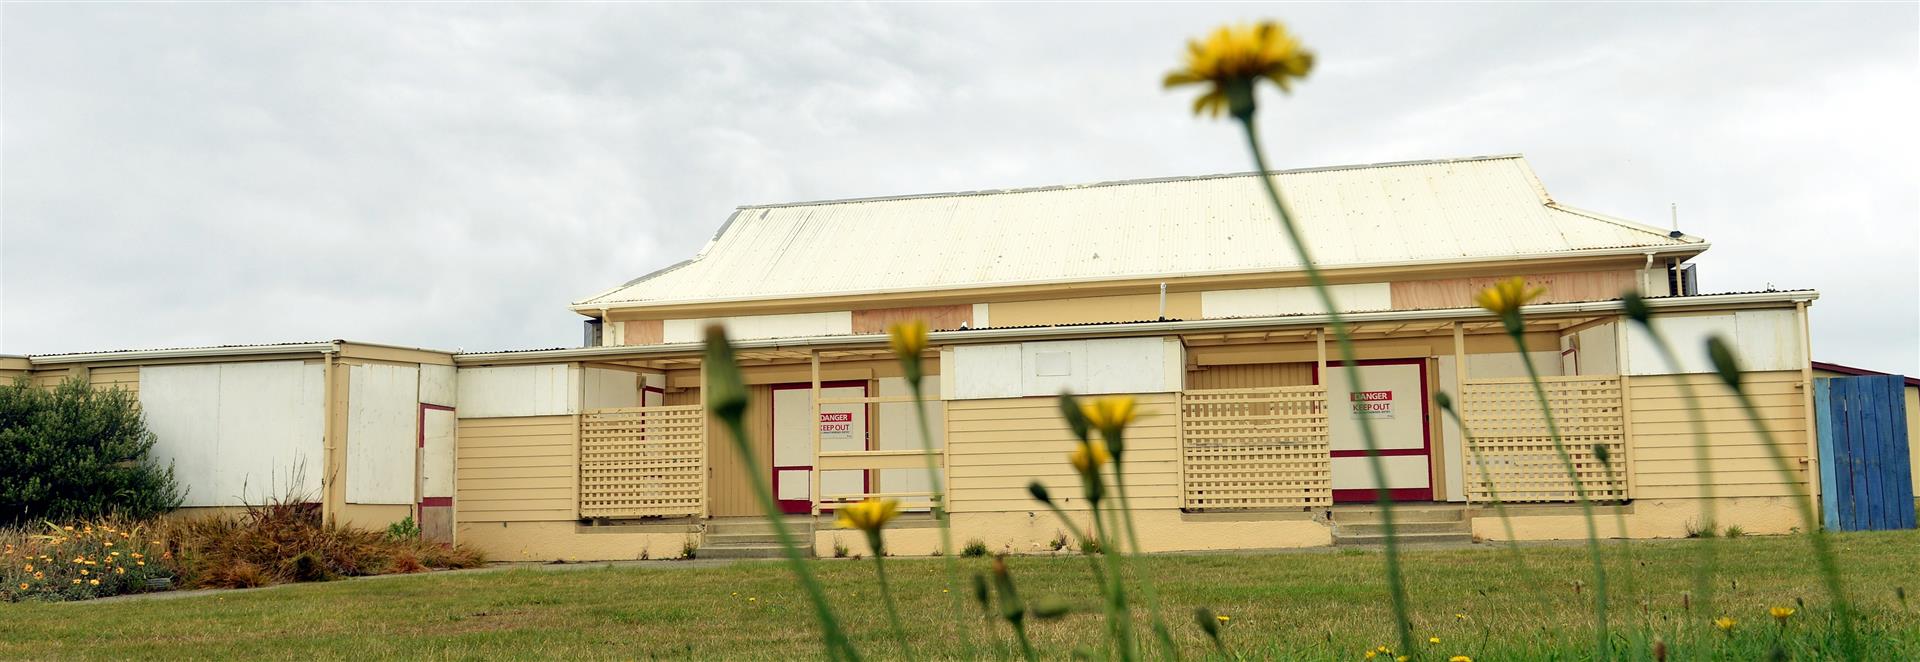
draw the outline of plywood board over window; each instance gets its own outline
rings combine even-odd
[[[1607,300],[1617,298],[1624,292],[1637,289],[1636,271],[1630,270],[1571,272],[1525,275],[1528,284],[1547,288],[1539,303],[1550,303]],[[1391,286],[1392,308],[1398,310],[1474,307],[1474,294],[1511,275],[1393,282]]]
[[[925,321],[930,329],[943,330],[973,326],[973,305],[951,305],[858,310],[852,312],[852,331],[857,334],[884,333],[890,325],[916,319]]]
[[[413,366],[370,364],[349,366],[349,410],[347,434],[346,499],[349,504],[408,504],[414,501],[416,466],[419,369]]]

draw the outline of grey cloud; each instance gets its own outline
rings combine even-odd
[[[1683,226],[1716,242],[1701,268],[1708,288],[1816,287],[1815,353],[1823,359],[1920,374],[1920,275],[1914,264],[1920,172],[1914,161],[1920,82],[1913,5],[1033,5],[6,5],[0,33],[0,350],[30,352],[340,337],[468,349],[566,345],[577,341],[577,319],[563,304],[691,255],[738,204],[1247,170],[1247,159],[1229,125],[1188,117],[1189,94],[1157,89],[1185,39],[1224,20],[1283,17],[1320,53],[1322,68],[1290,97],[1264,97],[1265,132],[1281,166],[1303,166],[1525,151],[1558,199],[1658,225],[1677,201]]]

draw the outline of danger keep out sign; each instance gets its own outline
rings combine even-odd
[[[1351,416],[1356,419],[1364,418],[1389,419],[1394,418],[1394,399],[1392,390],[1356,391],[1350,395],[1351,403]]]
[[[852,435],[852,428],[853,414],[849,412],[820,412],[819,429],[820,435],[823,440],[836,439],[850,439]]]

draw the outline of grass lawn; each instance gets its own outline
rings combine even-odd
[[[655,562],[614,568],[522,569],[337,582],[184,598],[79,603],[0,604],[0,658],[435,658],[788,659],[820,656],[812,615],[783,564],[757,562],[718,566]],[[1631,563],[1611,544],[1616,650],[1646,658],[1654,636],[1668,642],[1672,659],[1766,659],[1776,646],[1796,660],[1822,657],[1817,647],[1831,643],[1823,591],[1802,537],[1752,537],[1715,541],[1723,560],[1715,609],[1681,607],[1701,540],[1634,543]],[[1155,579],[1169,619],[1190,658],[1210,650],[1192,619],[1193,608],[1206,605],[1231,618],[1225,637],[1236,653],[1249,658],[1359,660],[1363,649],[1393,641],[1378,551],[1317,551],[1259,555],[1163,556],[1134,560]],[[1592,655],[1590,587],[1574,588],[1586,574],[1584,549],[1576,544],[1525,547],[1527,571],[1516,568],[1503,548],[1411,551],[1406,567],[1422,659],[1587,659]],[[1873,659],[1920,659],[1920,619],[1894,596],[1897,587],[1920,592],[1920,531],[1842,534],[1835,539],[1851,595],[1864,615],[1863,638]],[[1102,617],[1082,558],[1010,558],[1024,597],[1059,596],[1081,609],[1061,620],[1033,624],[1036,646],[1053,659],[1100,640]],[[888,567],[919,657],[958,657],[961,640],[946,615],[939,560],[891,559]],[[869,658],[900,657],[885,628],[870,559],[816,561],[833,603]],[[968,625],[975,641],[1000,659],[1013,654],[1005,627],[989,628],[968,596]],[[1766,614],[1769,606],[1792,605],[1804,598],[1805,606],[1781,628]],[[1729,635],[1707,622],[1724,614],[1740,621]],[[984,559],[962,559],[967,572],[986,569]]]

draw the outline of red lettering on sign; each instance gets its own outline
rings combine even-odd
[[[849,412],[820,412],[820,421],[824,423],[833,422],[840,422],[842,423],[851,422],[853,414]]]
[[[1385,390],[1381,391],[1364,391],[1352,393],[1350,397],[1352,402],[1389,402],[1393,399],[1391,390]]]

